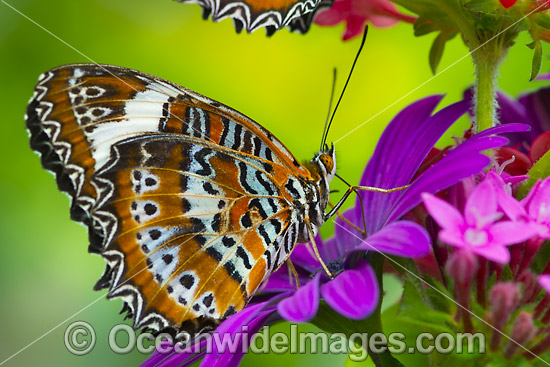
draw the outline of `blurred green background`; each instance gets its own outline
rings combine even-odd
[[[284,30],[267,39],[262,31],[251,35],[235,33],[229,19],[218,23],[202,20],[199,6],[179,4],[174,1],[119,0],[57,1],[12,0],[11,4],[37,25],[0,2],[0,95],[3,129],[0,133],[0,243],[2,247],[0,319],[0,363],[27,346],[29,346],[4,364],[8,366],[42,365],[47,366],[86,366],[109,365],[136,366],[147,357],[136,352],[120,356],[107,348],[107,336],[111,328],[122,321],[119,301],[105,301],[103,292],[93,292],[92,287],[104,268],[103,259],[87,254],[87,230],[69,220],[69,200],[57,190],[53,177],[41,168],[38,157],[30,150],[22,116],[38,75],[48,69],[62,64],[91,61],[125,66],[160,76],[227,104],[253,118],[274,133],[301,159],[309,159],[318,147],[327,110],[332,80],[332,68],[337,67],[339,74],[336,90],[340,91],[359,45],[358,39],[343,43],[340,36],[344,26],[325,28],[314,26],[307,35],[292,34]],[[469,56],[415,91],[418,86],[432,77],[427,60],[432,37],[413,38],[411,25],[402,24],[390,29],[371,29],[367,43],[335,120],[329,139],[334,141],[365,121],[373,119],[337,145],[339,173],[353,184],[357,182],[383,128],[398,111],[413,101],[434,93],[447,93],[443,106],[455,102],[473,81],[473,69]],[[529,41],[524,35],[512,50],[501,70],[501,88],[513,95],[544,82],[528,83],[532,52],[523,45]],[[346,355],[247,355],[242,365],[332,366],[343,365]],[[93,325],[98,336],[96,348],[86,356],[73,356],[64,348],[63,335],[68,323],[81,319]],[[445,52],[440,70],[464,57],[468,52],[459,39],[453,39]],[[445,138],[448,143],[452,134],[460,134],[468,123],[462,120]],[[549,62],[545,57],[542,72],[548,71]],[[323,234],[328,235],[333,231],[328,224]]]

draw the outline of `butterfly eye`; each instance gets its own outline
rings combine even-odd
[[[327,154],[322,154],[319,158],[321,162],[325,167],[326,171],[329,173],[333,171],[334,167],[334,162],[332,158],[332,157]]]

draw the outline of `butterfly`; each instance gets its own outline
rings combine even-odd
[[[203,9],[203,18],[206,19],[211,15],[214,21],[218,21],[228,17],[232,18],[237,33],[240,33],[244,28],[249,33],[253,32],[259,28],[265,27],[268,36],[270,36],[282,28],[287,27],[292,31],[302,33],[306,33],[309,29],[313,21],[316,14],[321,10],[330,8],[334,0],[299,0],[283,1],[271,0],[267,1],[249,0],[176,0],[185,3],[198,3]]]
[[[230,315],[242,309],[269,276],[286,261],[297,243],[308,242],[327,218],[325,211],[329,199],[329,184],[336,171],[334,146],[325,146],[308,162],[300,163],[284,145],[265,128],[237,111],[188,89],[154,76],[122,67],[93,64],[74,64],[54,68],[41,75],[27,109],[25,118],[32,148],[40,154],[43,167],[55,174],[59,189],[72,197],[71,218],[87,225],[89,234],[89,252],[99,254],[106,260],[106,269],[93,289],[108,289],[107,298],[122,298],[127,316],[134,318],[134,327],[156,330],[171,329],[195,334],[213,328]]]

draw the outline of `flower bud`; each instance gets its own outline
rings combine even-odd
[[[517,317],[514,324],[514,328],[511,337],[504,351],[504,356],[509,359],[512,358],[515,353],[520,346],[526,344],[531,341],[536,332],[536,328],[533,322],[532,314],[525,312],[521,312]]]
[[[500,330],[503,328],[496,325],[501,323],[502,327],[508,320],[513,311],[515,310],[519,302],[519,288],[516,283],[506,282],[495,284],[491,290],[491,296],[490,303],[494,315],[495,325]]]
[[[513,6],[517,1],[518,0],[499,0],[502,6],[507,9]]]
[[[508,282],[506,283],[496,283],[491,290],[491,296],[490,301],[492,312],[492,316],[493,326],[497,329],[493,332],[490,343],[490,349],[494,351],[498,349],[502,336],[500,332],[504,327],[510,316],[519,304],[519,297],[520,297],[518,284]]]
[[[476,255],[470,251],[466,249],[458,249],[451,255],[447,262],[445,267],[447,272],[452,276],[457,284],[462,285],[469,285],[471,281],[474,277],[478,269],[478,261]]]

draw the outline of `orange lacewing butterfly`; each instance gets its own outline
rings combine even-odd
[[[330,182],[335,173],[334,147],[322,150],[309,162],[301,164],[283,144],[263,127],[237,111],[178,85],[144,73],[120,67],[94,64],[74,64],[55,68],[40,76],[26,114],[26,122],[31,138],[31,147],[41,155],[42,165],[55,173],[59,189],[72,196],[71,218],[89,227],[90,252],[99,254],[107,261],[106,270],[93,289],[109,288],[108,298],[121,297],[134,321],[134,327],[158,330],[169,328],[196,333],[219,322],[244,307],[249,299],[267,278],[287,259],[297,242],[307,242],[325,221]]]
[[[338,210],[349,195],[356,189],[389,192],[405,188],[386,189],[352,186],[329,212],[325,212],[329,199],[329,183],[336,175],[335,148],[325,144],[332,117],[325,127],[320,151],[308,162],[300,163],[284,145],[266,129],[238,111],[183,87],[157,77],[123,67],[94,64],[72,64],[51,69],[40,76],[25,116],[31,147],[41,156],[42,166],[55,174],[59,189],[72,197],[71,218],[87,225],[89,234],[89,252],[102,255],[106,262],[105,271],[95,286],[95,290],[108,288],[107,298],[121,298],[128,317],[134,317],[134,328],[183,331],[194,335],[213,328],[230,315],[242,309],[270,275],[286,261],[297,243],[309,242],[326,273],[331,275],[318,253],[314,239],[319,227]],[[366,28],[360,48],[351,69],[355,66],[367,34]]]

